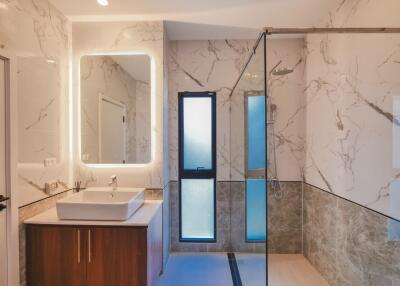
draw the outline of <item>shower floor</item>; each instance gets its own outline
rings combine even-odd
[[[164,273],[159,280],[157,286],[212,286],[216,285],[221,286],[234,286],[229,262],[226,253],[172,253],[169,258],[168,264]],[[288,255],[274,254],[269,256],[269,286],[329,286],[322,277],[302,255]],[[239,270],[241,282],[243,286],[265,286],[265,255],[259,254],[235,253],[237,265]]]
[[[326,281],[314,267],[310,263],[303,255],[269,254],[269,286],[330,286]]]

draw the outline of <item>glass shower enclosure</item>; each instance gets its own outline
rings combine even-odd
[[[285,285],[333,285],[338,274],[344,275],[348,281],[367,281],[369,273],[375,273],[386,258],[373,256],[375,250],[360,246],[357,260],[351,260],[357,245],[348,250],[346,245],[354,243],[345,237],[362,237],[393,253],[399,234],[398,180],[399,112],[399,61],[400,28],[340,28],[276,29],[270,28],[261,33],[241,74],[230,94],[230,169],[232,198],[231,213],[231,250],[234,254],[240,280],[236,285],[262,286],[267,285],[280,285],[287,274],[300,279]],[[372,237],[366,228],[380,228],[379,239]],[[353,272],[340,266],[349,264],[353,265]],[[294,271],[282,273],[282,265]],[[372,224],[375,219],[381,221],[380,226]],[[269,37],[273,34],[285,35],[281,37]],[[375,180],[368,180],[373,173]],[[361,258],[370,261],[365,264]],[[362,234],[354,233],[355,228]]]

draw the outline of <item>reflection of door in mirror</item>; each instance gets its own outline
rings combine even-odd
[[[95,55],[82,57],[80,66],[81,110],[81,158],[84,163],[93,164],[123,164],[124,159],[126,164],[145,164],[151,162],[151,95],[150,58],[145,55]],[[121,103],[123,103],[125,115],[125,129],[121,125],[121,120],[117,119],[121,117]]]
[[[105,97],[100,97],[99,130],[99,155],[100,163],[125,163],[126,150],[125,145],[125,125],[126,111],[124,104]]]

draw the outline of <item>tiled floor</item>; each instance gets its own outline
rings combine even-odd
[[[172,253],[169,258],[166,270],[159,280],[158,286],[208,286],[206,285],[215,286],[233,286],[230,269],[226,253],[204,253],[206,254],[198,253]]]
[[[266,276],[266,259],[264,254],[253,254],[235,253],[237,263],[242,283],[243,286],[265,286]]]
[[[158,286],[233,286],[229,264],[226,253],[173,253],[170,256],[165,273],[160,278]],[[269,255],[269,286],[330,286],[320,275],[302,255]],[[252,254],[236,253],[235,255],[243,286],[265,286],[265,256],[261,254]]]
[[[269,286],[330,286],[323,278],[319,273],[309,262],[303,255],[288,255],[277,254],[273,255],[269,255]]]

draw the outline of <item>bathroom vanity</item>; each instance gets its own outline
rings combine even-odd
[[[56,207],[26,221],[27,286],[92,286],[146,286],[154,286],[162,269],[162,201],[144,201],[143,205],[128,219],[124,221],[62,220],[58,219]]]

